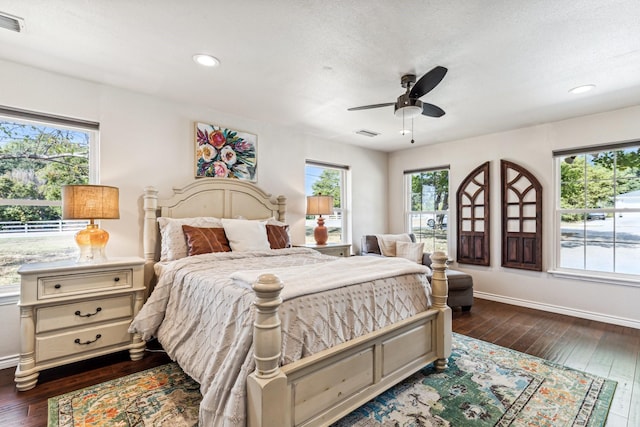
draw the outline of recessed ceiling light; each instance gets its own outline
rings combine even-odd
[[[584,85],[576,87],[573,88],[569,90],[569,93],[575,94],[579,94],[587,92],[592,90],[596,87],[595,86],[594,84],[587,84],[589,85]]]
[[[412,131],[408,129],[404,129],[399,131],[401,135],[405,135],[413,133],[412,132]]]
[[[193,56],[193,60],[197,63],[204,66],[211,67],[215,67],[219,65],[220,61],[216,58],[210,55],[206,54],[197,54]]]

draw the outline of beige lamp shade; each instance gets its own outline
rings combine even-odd
[[[334,202],[332,196],[315,195],[317,196],[307,196],[307,208],[306,215],[320,215],[317,221],[317,227],[314,228],[314,237],[317,245],[326,245],[328,238],[328,231],[324,224],[324,219],[321,215],[331,215],[334,211]]]
[[[90,220],[101,219],[119,219],[119,189],[115,187],[99,185],[66,185],[62,187],[62,219],[86,219]]]
[[[100,219],[119,219],[119,190],[115,187],[96,185],[67,185],[62,187],[62,219],[91,220],[86,228],[77,232],[75,238],[80,251],[77,263],[96,263],[106,261],[105,248],[109,239],[109,233],[105,230],[98,227],[93,220]]]
[[[307,208],[306,215],[331,215],[334,211],[334,201],[332,196],[317,195],[315,196],[307,196]]]

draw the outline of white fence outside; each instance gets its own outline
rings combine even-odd
[[[85,228],[88,223],[86,220],[49,220],[47,221],[29,221],[25,222],[15,221],[0,221],[0,234],[9,234],[43,232],[60,232],[77,231]]]

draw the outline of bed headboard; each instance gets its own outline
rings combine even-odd
[[[275,198],[252,183],[232,179],[210,178],[204,178],[195,181],[181,188],[174,187],[172,196],[166,199],[158,199],[158,190],[153,187],[145,187],[144,192],[144,206],[143,245],[145,262],[145,283],[149,292],[151,288],[153,276],[153,266],[160,258],[160,237],[157,217],[182,218],[204,216],[223,218],[233,218],[260,219],[273,217],[279,221],[285,222],[286,209],[286,196],[280,196]]]

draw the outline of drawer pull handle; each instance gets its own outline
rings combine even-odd
[[[95,339],[83,342],[81,342],[79,338],[77,338],[73,341],[77,344],[82,345],[88,345],[95,342],[99,339],[101,338],[101,334],[97,334]]]
[[[95,312],[93,313],[82,314],[79,310],[75,312],[75,315],[81,317],[90,317],[96,315],[100,312],[102,311],[102,309],[101,307],[97,307]]]
[[[63,286],[60,284],[55,284],[54,287],[55,289],[59,289]]]
[[[119,277],[115,277],[114,280],[115,282],[119,282],[120,280],[120,278]]]

